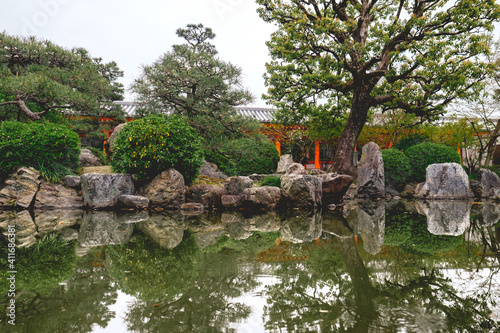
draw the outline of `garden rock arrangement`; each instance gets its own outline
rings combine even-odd
[[[84,167],[97,166],[102,166],[102,164],[98,157],[97,157],[88,149],[81,149],[81,151],[79,157],[80,162],[80,166]]]
[[[135,191],[134,183],[130,175],[126,174],[107,174],[89,173],[81,176],[81,181],[84,203],[85,206],[92,209],[107,209],[116,206],[118,202],[118,197],[122,195],[133,195]]]
[[[358,166],[358,187],[357,189],[359,198],[370,198],[374,199],[379,198],[384,198],[386,190],[385,185],[384,163],[383,161],[382,154],[378,145],[374,142],[370,142],[363,147],[361,159]]]
[[[426,172],[426,182],[419,184],[416,190],[416,197],[418,198],[435,200],[436,199],[448,199],[467,200],[470,196],[470,190],[468,177],[461,165],[454,163],[442,163],[438,164],[432,164],[427,167]]]

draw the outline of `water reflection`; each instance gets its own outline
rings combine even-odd
[[[184,216],[180,214],[137,214],[109,212],[73,212],[67,216],[57,212],[26,215],[14,212],[0,213],[0,228],[7,223],[25,223],[24,231],[35,225],[29,237],[40,238],[52,230],[56,235],[68,226],[78,232],[78,244],[44,239],[38,249],[19,249],[22,269],[19,274],[17,319],[19,332],[43,332],[64,331],[89,332],[108,325],[119,325],[115,331],[168,332],[246,331],[352,331],[359,332],[407,330],[423,332],[497,329],[500,318],[500,308],[492,302],[500,297],[499,226],[494,223],[497,206],[486,204],[475,209],[471,219],[469,204],[441,202],[437,204],[419,203],[417,208],[406,202],[387,203],[381,201],[352,204],[336,211],[305,213],[297,211],[250,216],[237,212],[212,215]],[[127,299],[119,319],[111,305],[117,303],[118,295]],[[0,302],[4,307],[8,299],[4,275],[0,287]],[[0,319],[0,331],[12,331],[3,310]],[[458,214],[451,220],[446,210],[465,213],[466,219]],[[76,257],[75,246],[86,248],[81,257]],[[6,245],[3,240],[1,257],[5,258]]]

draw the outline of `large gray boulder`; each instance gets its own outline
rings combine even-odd
[[[384,165],[382,155],[379,147],[375,142],[370,142],[363,147],[361,159],[358,165],[357,173],[358,181],[358,198],[385,198],[385,180]]]
[[[84,167],[97,166],[102,166],[102,164],[100,160],[94,155],[92,153],[89,149],[81,149],[80,156],[79,155],[80,166]]]
[[[291,154],[284,154],[286,155],[281,155],[278,164],[276,173],[281,174],[282,174],[286,173],[290,165],[294,163],[293,160],[293,158]]]
[[[34,205],[34,209],[44,209],[42,210],[51,209],[82,209],[84,206],[84,202],[82,197],[78,193],[75,189],[70,188],[57,184],[53,184],[42,180],[40,185],[40,189],[36,195]]]
[[[191,203],[199,203],[203,205],[206,210],[216,210],[222,208],[222,196],[227,194],[227,190],[224,186],[214,185],[193,185],[188,188],[185,195],[186,197],[186,202]]]
[[[164,171],[153,179],[153,180],[142,187],[139,191],[139,195],[143,196],[149,199],[150,203],[150,206],[157,207],[162,207],[168,209],[180,209],[181,205],[185,203],[185,182],[183,177],[179,172],[174,169],[169,169]]]
[[[322,176],[322,180],[323,204],[325,206],[333,203],[337,203],[341,202],[344,196],[347,192],[354,180],[353,176],[347,175],[341,175],[330,173]]]
[[[418,185],[416,191],[416,198],[454,200],[464,200],[468,199],[470,190],[468,177],[462,166],[456,163],[441,163],[429,165],[426,170],[426,181]]]
[[[198,175],[205,176],[218,179],[224,179],[224,180],[228,178],[228,176],[227,176],[219,170],[216,164],[207,162],[208,161],[203,160],[203,162],[198,171]]]
[[[28,209],[32,204],[34,198],[39,189],[40,183],[39,179],[40,173],[36,170],[32,168],[22,167],[8,177],[4,184],[4,186],[0,191],[0,208],[19,208]]]
[[[281,178],[281,192],[282,194],[281,199],[286,207],[308,210],[319,208],[322,204],[322,181],[320,177],[305,175],[294,175],[286,176],[286,175]]]
[[[500,188],[500,179],[497,174],[487,169],[480,169],[479,172],[480,179],[479,182],[479,193],[482,198],[489,198],[494,196],[494,189]]]
[[[253,182],[249,177],[245,176],[234,176],[236,177],[231,177],[226,180],[225,187],[228,195],[242,195],[244,190],[253,186]]]
[[[118,125],[114,128],[114,129],[107,141],[108,147],[108,152],[113,153],[115,149],[114,144],[118,136],[118,134],[123,128],[127,123],[122,123]]]
[[[281,195],[281,191],[279,187],[266,186],[261,187],[248,188],[243,191],[243,196],[244,204],[245,208],[255,210],[275,210],[278,206]]]
[[[88,173],[81,176],[82,189],[85,206],[94,209],[108,209],[116,206],[118,197],[122,195],[133,195],[135,189],[133,181],[129,174],[108,174]]]

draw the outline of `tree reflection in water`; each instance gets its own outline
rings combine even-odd
[[[281,263],[275,273],[281,277],[280,283],[266,288],[269,304],[266,309],[267,322],[266,328],[275,331],[283,329],[302,332],[309,331],[329,332],[333,331],[366,332],[375,330],[396,331],[401,327],[418,331],[482,331],[496,327],[496,323],[489,318],[496,294],[494,290],[499,290],[498,279],[498,266],[491,268],[491,273],[483,283],[489,283],[493,286],[481,293],[467,295],[456,290],[451,280],[444,276],[456,268],[480,265],[480,260],[473,249],[478,247],[472,243],[462,243],[462,237],[432,235],[426,229],[425,217],[398,208],[386,213],[386,240],[393,241],[398,237],[390,234],[395,224],[399,225],[396,232],[401,233],[399,241],[402,247],[384,246],[381,252],[373,257],[356,244],[356,238],[344,217],[329,213],[323,214],[323,230],[334,236],[331,240],[323,240],[319,246],[309,246],[305,254],[309,259],[299,265],[292,263]],[[489,253],[498,256],[498,243],[491,228],[486,230],[473,223],[470,228],[488,240]],[[450,263],[440,254],[445,250],[453,259]],[[403,230],[410,221],[408,234]]]

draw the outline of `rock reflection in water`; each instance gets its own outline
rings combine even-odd
[[[148,220],[137,224],[138,229],[163,248],[168,249],[173,249],[182,242],[185,228],[184,216],[179,213],[173,213],[166,215],[160,214],[151,216]]]
[[[363,241],[363,246],[366,251],[371,254],[374,255],[380,252],[384,243],[385,225],[385,217],[386,211],[385,206],[385,202],[375,201],[358,201],[358,232]]]
[[[311,242],[322,235],[322,218],[321,211],[312,212],[296,211],[291,211],[286,215],[282,216],[281,227],[281,240],[296,243]]]
[[[496,203],[484,203],[482,209],[482,225],[487,226],[492,226],[496,224],[500,221],[500,204]]]
[[[84,213],[78,239],[80,244],[84,247],[93,247],[103,245],[109,245],[122,244],[128,242],[132,235],[134,228],[134,224],[124,223],[118,216],[116,212],[102,211],[90,211]]]
[[[29,211],[24,210],[19,212],[14,211],[10,211],[0,212],[0,230],[4,236],[7,232],[8,226],[15,225],[16,235],[16,245],[19,247],[27,247],[32,245],[36,243],[36,237],[38,234],[36,226],[31,216]]]
[[[435,235],[443,235],[454,236],[463,235],[470,223],[470,205],[469,201],[432,201],[426,202],[418,201],[415,203],[418,213],[427,216],[428,231]]]
[[[45,210],[43,211],[35,211],[34,213],[35,217],[34,221],[38,229],[39,235],[42,236],[54,232],[59,231],[71,226],[82,223],[82,219],[84,212],[83,210]]]

